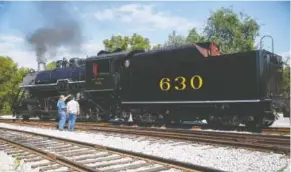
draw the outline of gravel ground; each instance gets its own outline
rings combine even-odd
[[[47,129],[32,127],[16,126],[9,124],[0,123],[1,127],[11,128],[26,131],[30,131],[54,136],[64,138],[98,144],[131,151],[140,152],[147,154],[168,158],[195,164],[221,169],[227,171],[248,172],[246,171],[257,172],[276,171],[284,169],[287,167],[289,158],[287,155],[274,153],[269,153],[228,147],[223,147],[185,142],[180,142],[168,140],[152,141],[146,140],[146,138],[142,136],[134,139],[127,135],[95,133],[87,133],[79,131],[72,132],[64,131],[60,131],[53,129]]]
[[[30,164],[26,163],[23,163],[23,161],[17,162],[16,159],[11,156],[6,154],[4,151],[0,151],[0,171],[3,172],[36,172],[39,170],[34,170],[30,168]]]

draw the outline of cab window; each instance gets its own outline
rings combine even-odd
[[[94,76],[96,76],[100,74],[106,74],[110,73],[110,64],[108,60],[99,60],[94,62],[93,61],[92,67],[92,71]]]

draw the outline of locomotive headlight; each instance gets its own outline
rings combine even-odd
[[[124,63],[124,65],[127,69],[129,67],[130,63],[129,59],[128,61],[127,59]]]

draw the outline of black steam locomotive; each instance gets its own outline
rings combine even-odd
[[[107,121],[114,118],[122,119],[126,121],[130,119],[134,122],[179,122],[193,120],[207,120],[208,124],[218,126],[236,126],[243,124],[253,127],[269,127],[276,119],[276,105],[272,98],[280,96],[282,77],[282,64],[280,56],[265,50],[256,50],[247,52],[230,54],[221,54],[219,46],[214,43],[208,42],[162,48],[158,50],[144,51],[123,51],[117,50],[112,53],[105,51],[100,51],[97,55],[84,59],[71,59],[68,66],[63,65],[64,61],[59,61],[58,69],[33,72],[24,79],[19,94],[15,100],[13,111],[16,116],[22,116],[27,119],[33,116],[38,116],[43,119],[57,117],[56,102],[60,94],[70,94],[75,95],[81,106],[81,117],[95,121],[102,120]]]

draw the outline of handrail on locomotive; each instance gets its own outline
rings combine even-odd
[[[274,54],[274,40],[272,36],[270,35],[265,35],[261,37],[260,42],[260,50],[262,50],[263,46],[262,44],[264,43],[262,42],[264,38],[268,38],[267,37],[271,38],[272,44],[272,54]]]

